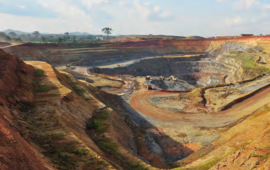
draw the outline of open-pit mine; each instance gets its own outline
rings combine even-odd
[[[14,45],[7,43],[0,44],[0,109],[0,169],[51,169],[146,169],[219,170],[247,170],[252,169],[269,170],[270,164],[270,36],[228,38],[220,39],[143,40],[135,42],[92,44],[59,44],[61,45],[23,43]]]

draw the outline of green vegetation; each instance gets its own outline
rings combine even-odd
[[[102,111],[102,112],[99,116],[100,119],[107,119],[109,116],[109,114],[107,110],[106,110]]]
[[[200,153],[199,157],[202,158],[205,156],[201,154]]]
[[[95,90],[95,89],[91,87],[89,87],[89,90],[93,92],[94,94]]]
[[[92,123],[92,127],[91,125],[92,128],[97,130],[99,132],[104,132],[107,128],[107,126],[100,121],[95,119],[94,119]]]
[[[204,163],[200,165],[196,168],[188,168],[185,170],[207,170],[211,168],[217,164],[221,159],[215,158],[214,159],[207,161]]]
[[[40,70],[35,72],[34,71],[34,76],[37,77],[44,76],[44,74],[45,76],[44,71]]]
[[[255,156],[255,152],[254,151],[251,155],[251,157],[254,157]]]
[[[116,143],[113,141],[109,139],[104,139],[101,143],[100,141],[100,146],[102,150],[103,148],[107,150],[116,155],[117,155],[121,154],[120,150],[117,144],[118,143]]]
[[[255,114],[254,114],[249,118],[254,118],[264,114],[265,113],[269,112],[270,111],[270,107],[267,105],[263,107],[262,108],[255,112]]]
[[[253,58],[241,55],[239,55],[240,53],[236,51],[235,53],[234,51],[230,53],[235,54],[235,56],[229,55],[225,57],[228,57],[240,60],[242,61],[242,68],[244,69],[244,73],[248,75],[254,76],[265,73],[270,72],[270,69],[269,69],[265,67],[256,65],[256,61]]]
[[[39,85],[36,89],[37,92],[40,92],[49,91],[50,87],[46,85]]]
[[[82,95],[86,92],[85,88],[79,85],[74,85],[73,88],[76,93],[81,96]]]

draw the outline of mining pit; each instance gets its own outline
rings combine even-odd
[[[136,146],[126,146],[127,151],[136,148],[136,155],[146,163],[158,168],[168,168],[168,164],[179,165],[186,165],[199,159],[198,155],[207,155],[216,148],[214,142],[221,138],[222,134],[243,121],[262,107],[268,104],[269,100],[262,100],[265,96],[264,89],[268,90],[270,82],[270,73],[268,69],[270,65],[268,47],[265,47],[265,43],[270,37],[258,39],[248,43],[246,39],[221,41],[217,40],[213,42],[209,40],[187,41],[141,42],[125,43],[111,46],[111,48],[73,49],[54,49],[50,52],[46,51],[43,55],[58,54],[56,58],[48,58],[44,60],[80,79],[86,81],[88,85],[96,89],[98,98],[125,120],[126,124],[131,128]],[[148,45],[149,50],[142,48]],[[63,66],[70,63],[70,67]],[[36,56],[40,59],[45,56]],[[14,51],[11,47],[8,51]],[[29,57],[25,55],[20,58]],[[79,59],[74,59],[80,55]]]

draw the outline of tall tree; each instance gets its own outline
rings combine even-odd
[[[39,31],[34,31],[32,34],[35,36],[36,40],[37,40],[40,34]]]
[[[69,32],[66,32],[65,34],[65,38],[64,36],[65,40],[69,40],[70,36],[69,38]]]
[[[111,34],[112,30],[113,32],[112,28],[106,27],[102,29],[102,32],[106,34],[107,34],[107,41],[109,41],[109,34]]]

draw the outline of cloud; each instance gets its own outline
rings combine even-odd
[[[21,16],[30,16],[44,18],[55,18],[57,17],[57,13],[54,11],[39,4],[38,1],[28,0],[24,0],[22,5],[21,2],[22,1],[10,0],[8,1],[0,1],[0,12],[3,13]]]
[[[160,11],[160,7],[158,6],[154,6],[153,10],[154,8],[154,12],[155,10],[156,12]]]
[[[233,3],[233,7],[238,10],[248,10],[255,7],[260,5],[261,3],[259,1],[255,0],[240,0],[238,1]]]

